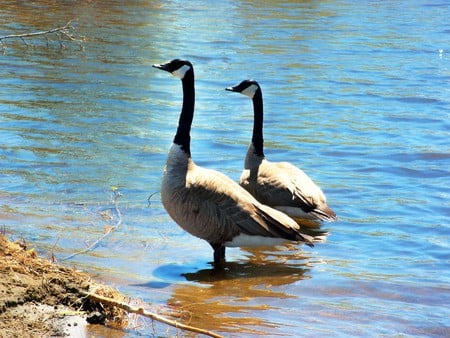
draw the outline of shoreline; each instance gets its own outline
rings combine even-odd
[[[89,274],[54,263],[46,259],[39,258],[34,249],[27,247],[19,242],[11,242],[4,236],[0,234],[0,337],[19,337],[86,336],[86,329],[88,324],[100,324],[111,328],[124,329],[128,324],[128,313],[112,304],[105,304],[86,295],[92,293],[121,302],[125,301],[125,296],[112,288],[94,281]]]
[[[88,337],[88,324],[95,324],[120,331],[127,329],[130,323],[130,314],[136,314],[181,330],[194,332],[213,337],[222,337],[221,335],[205,329],[195,327],[185,324],[181,321],[169,319],[176,311],[162,315],[146,310],[144,304],[137,306],[130,305],[130,298],[111,287],[95,281],[88,273],[62,266],[47,259],[39,258],[35,250],[22,243],[9,241],[4,235],[0,234],[0,337],[32,338],[37,337]],[[174,317],[179,319],[184,317],[179,315]]]

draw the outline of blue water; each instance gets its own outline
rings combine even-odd
[[[35,38],[24,42],[7,40],[0,58],[0,224],[12,239],[22,238],[33,244],[44,258],[53,254],[63,264],[84,269],[133,298],[159,308],[182,312],[187,323],[230,336],[402,336],[450,336],[449,238],[450,194],[450,46],[449,5],[444,1],[368,1],[254,2],[152,1],[70,2],[59,4],[49,1],[26,3],[5,1],[0,12],[0,36],[49,29],[73,19],[78,34],[86,37],[82,48],[68,41],[62,51],[56,39]],[[253,251],[228,249],[229,269],[218,276],[211,273],[212,252],[209,245],[183,232],[164,212],[158,193],[166,155],[176,128],[181,102],[180,81],[150,66],[175,57],[189,58],[195,66],[197,98],[192,134],[192,154],[198,165],[219,170],[235,179],[239,178],[252,127],[252,108],[249,99],[223,89],[249,77],[261,82],[265,102],[265,141],[267,158],[274,161],[288,160],[305,170],[325,191],[330,205],[340,217],[338,222],[324,225],[331,233],[327,242],[311,248],[297,245]],[[164,336],[185,333],[143,321],[114,336]],[[89,252],[64,259],[96,242],[108,227],[121,225]],[[95,336],[112,336],[111,332],[99,330]],[[123,195],[114,204],[114,189]]]

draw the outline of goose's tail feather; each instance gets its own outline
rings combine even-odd
[[[318,207],[311,211],[309,214],[314,215],[318,220],[330,222],[336,221],[337,219],[336,213],[330,208],[326,204]]]
[[[301,234],[303,238],[307,239],[307,240],[306,244],[312,247],[314,242],[315,243],[321,243],[326,242],[329,232],[324,230],[316,229],[308,229],[302,228],[301,233]]]

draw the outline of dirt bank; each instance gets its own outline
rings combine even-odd
[[[48,337],[74,335],[72,336],[83,336],[87,323],[102,324],[115,327],[126,327],[128,317],[126,312],[116,307],[101,303],[88,297],[86,293],[93,293],[114,299],[118,301],[123,301],[124,297],[114,289],[91,280],[88,274],[57,265],[48,260],[39,258],[34,250],[22,244],[9,242],[4,236],[0,235],[0,337]]]

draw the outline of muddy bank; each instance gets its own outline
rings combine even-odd
[[[4,236],[0,235],[0,337],[31,337],[74,336],[83,336],[88,323],[102,324],[113,327],[122,328],[127,326],[128,317],[126,312],[114,306],[101,303],[88,297],[88,292],[114,299],[120,302],[124,300],[124,296],[115,290],[92,280],[88,274],[72,269],[60,266],[48,260],[39,258],[34,250],[20,243],[13,243],[7,240]]]

